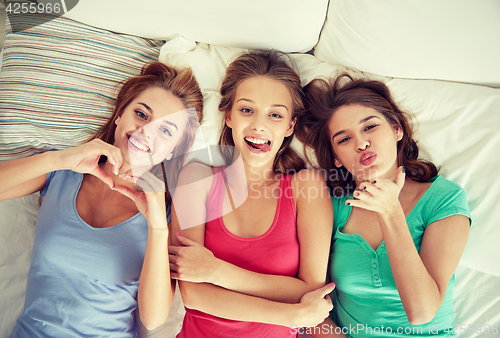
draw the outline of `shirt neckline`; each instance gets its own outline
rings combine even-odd
[[[83,175],[82,173],[72,172],[78,175],[78,179],[79,179],[73,198],[72,207],[77,218],[80,222],[81,224],[90,229],[94,231],[109,231],[122,226],[132,221],[141,215],[140,211],[131,217],[119,223],[109,227],[99,228],[93,226],[89,224],[85,221],[83,219],[79,214],[76,207],[76,200],[83,181]]]
[[[341,231],[348,221],[351,215],[352,210],[353,206],[347,206],[348,210],[348,214],[345,222],[337,227],[335,236],[348,236],[345,238],[355,238],[359,241],[364,242],[371,250],[375,252],[379,252],[385,248],[385,240],[382,240],[376,249],[373,249],[366,241],[363,237],[358,234],[346,234]],[[435,182],[441,179],[443,177],[439,175],[429,180],[432,182],[431,184],[417,202],[410,212],[406,217],[406,223],[412,218],[414,213],[416,213],[416,210],[421,208],[422,201],[427,200],[430,191],[434,189],[433,186],[435,186]],[[352,194],[348,194],[348,198],[353,198]]]

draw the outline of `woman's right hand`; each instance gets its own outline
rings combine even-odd
[[[123,163],[123,158],[120,149],[99,139],[96,139],[84,144],[57,152],[58,158],[57,163],[59,167],[81,173],[87,173],[95,176],[112,188],[114,187],[113,178],[107,173],[99,167],[99,159],[102,155],[107,156],[108,160],[113,165],[114,173],[117,174]]]
[[[293,325],[300,327],[313,327],[323,322],[325,318],[329,316],[329,312],[333,309],[333,304],[328,294],[332,292],[335,287],[335,283],[330,283],[320,288],[304,294],[302,297],[299,304],[296,304],[300,307]]]

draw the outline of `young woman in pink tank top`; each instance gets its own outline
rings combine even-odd
[[[277,52],[253,52],[238,57],[228,68],[221,87],[221,102],[218,108],[224,115],[219,145],[235,147],[240,156],[241,164],[218,168],[193,163],[186,166],[180,174],[178,186],[187,186],[197,177],[196,189],[179,189],[173,194],[172,231],[178,232],[173,244],[178,246],[169,248],[172,276],[178,280],[186,311],[183,327],[178,337],[294,337],[297,327],[312,326],[323,321],[332,306],[328,294],[334,286],[325,284],[333,216],[331,200],[324,180],[318,172],[305,168],[304,162],[290,146],[296,125],[304,109],[299,77]],[[232,193],[244,189],[248,194],[243,197]]]

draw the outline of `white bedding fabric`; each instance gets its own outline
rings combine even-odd
[[[170,1],[146,0],[80,0],[77,6],[66,14],[66,17],[94,26],[117,32],[155,39],[169,39],[179,34],[193,40],[216,45],[257,48],[274,48],[288,52],[307,52],[316,45],[325,19],[328,0],[261,0],[245,1],[223,0],[202,1],[196,0]]]
[[[424,79],[436,79],[500,87],[500,68],[497,63],[500,58],[500,0],[482,0],[478,2],[467,0],[386,0],[382,1],[362,0],[335,0],[330,2],[327,19],[314,54],[322,60],[367,72],[401,78]]]

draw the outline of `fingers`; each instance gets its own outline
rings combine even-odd
[[[96,139],[88,143],[98,147],[100,151],[100,154],[106,156],[110,162],[113,166],[113,173],[118,176],[119,170],[123,164],[123,158],[121,152],[118,148],[103,141],[99,139]]]
[[[117,185],[113,187],[113,189],[121,193],[135,202],[137,199],[137,198],[141,193],[133,191],[133,190],[126,186],[122,185]]]
[[[169,244],[168,249],[169,254],[176,255],[179,253],[179,249],[182,247],[179,246],[170,245]]]
[[[165,193],[166,189],[165,188],[165,184],[160,180],[155,177],[152,173],[148,172],[146,172],[137,179],[136,185],[145,192],[158,192]]]
[[[404,186],[406,174],[406,170],[405,166],[402,166],[397,169],[397,173],[394,181],[398,186],[401,190],[403,186]]]

